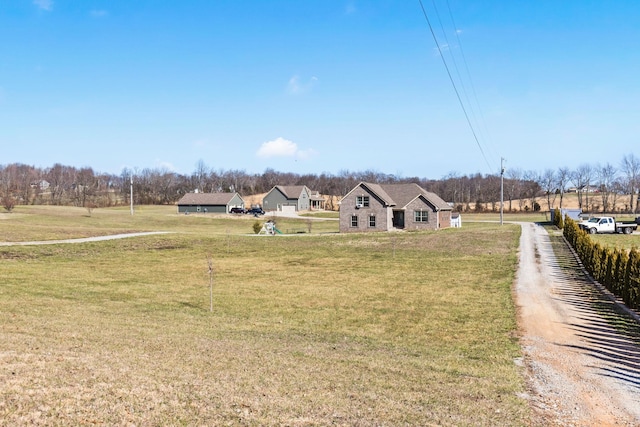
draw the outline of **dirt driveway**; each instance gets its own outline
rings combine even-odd
[[[615,313],[615,305],[601,294],[580,270],[578,264],[565,247],[565,255],[554,256],[551,238],[542,226],[522,222],[522,235],[520,243],[520,264],[516,285],[516,299],[519,310],[519,322],[529,389],[529,399],[535,415],[532,424],[538,426],[640,426],[640,346],[636,326],[624,316]]]

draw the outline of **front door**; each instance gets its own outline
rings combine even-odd
[[[402,229],[405,227],[404,216],[404,211],[393,211],[393,227]]]

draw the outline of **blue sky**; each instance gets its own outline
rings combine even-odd
[[[0,0],[0,165],[16,162],[45,167],[58,163],[118,174],[124,168],[164,168],[184,174],[193,173],[199,160],[215,170],[239,169],[258,174],[269,168],[284,172],[311,173],[372,170],[402,177],[441,178],[448,174],[498,173],[502,156],[508,168],[530,170],[610,163],[617,167],[624,154],[639,154],[640,3],[635,0],[598,1],[584,0],[422,0],[478,140],[472,134],[418,1],[241,0]]]

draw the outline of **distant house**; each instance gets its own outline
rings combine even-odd
[[[30,184],[30,187],[36,189],[42,190],[42,191],[46,190],[50,187],[50,183],[48,181],[44,180],[39,180],[41,181],[34,182]]]
[[[266,211],[305,211],[311,209],[312,192],[309,188],[303,185],[299,186],[284,186],[276,185],[263,197],[262,208]]]
[[[324,196],[323,198],[317,190],[316,192],[312,192],[310,198],[310,209],[313,210],[324,210],[325,208],[325,201]]]
[[[178,213],[229,213],[230,209],[234,207],[244,208],[244,199],[236,192],[234,193],[189,193],[184,195],[178,202]]]
[[[586,186],[586,185],[577,189],[577,192],[582,193],[596,193],[600,192],[600,188],[596,186],[590,185]]]
[[[435,194],[427,191],[416,184],[377,184],[361,182],[339,201],[339,228],[340,232],[390,231],[394,229],[411,230],[432,230],[451,227],[451,206]]]

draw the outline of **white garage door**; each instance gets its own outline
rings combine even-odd
[[[281,212],[286,213],[295,213],[296,211],[296,206],[292,205],[283,205],[280,210]]]

